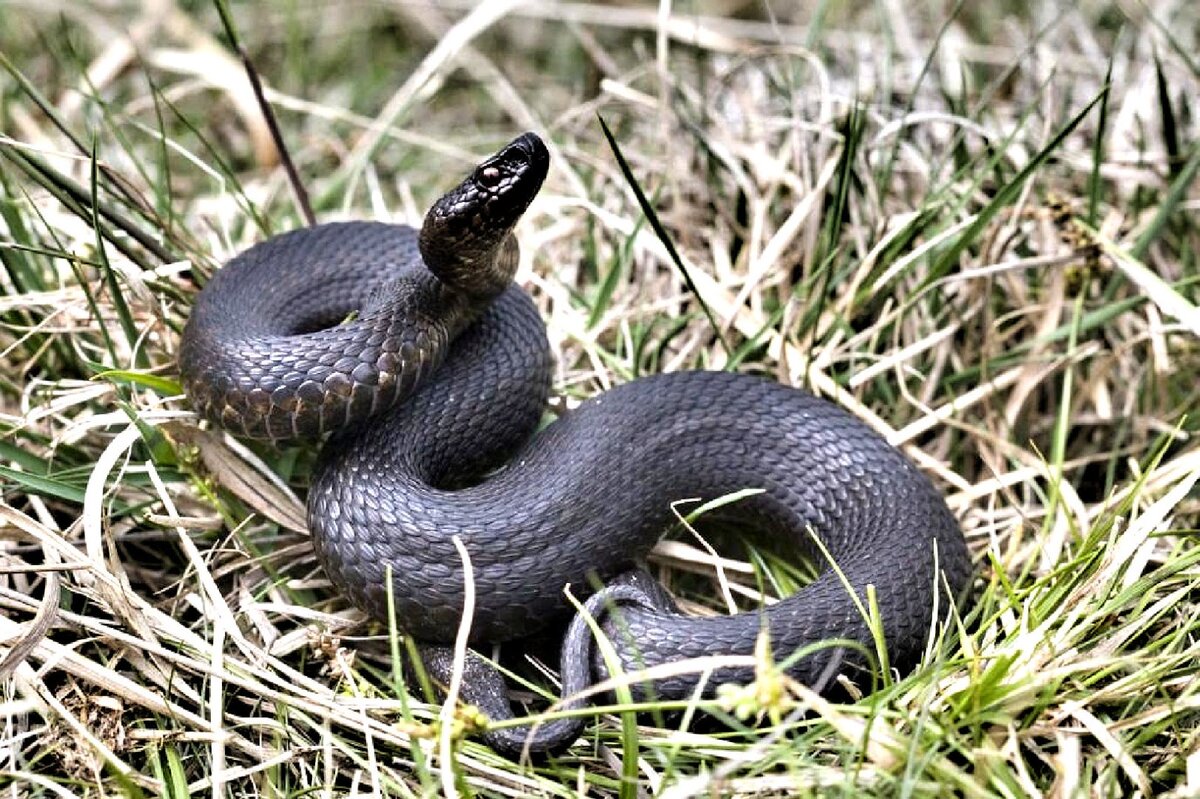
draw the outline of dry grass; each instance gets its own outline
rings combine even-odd
[[[699,2],[661,14],[656,4],[471,3],[283,4],[234,9],[239,36],[256,62],[319,217],[412,219],[468,165],[522,128],[545,132],[555,152],[550,180],[520,229],[524,261],[518,278],[540,303],[558,359],[563,405],[639,374],[694,367],[758,370],[829,396],[882,431],[940,481],[979,559],[978,598],[955,636],[932,650],[926,667],[853,705],[829,705],[798,688],[777,706],[778,723],[708,735],[632,724],[630,714],[600,714],[586,742],[538,767],[508,762],[467,739],[447,758],[431,737],[441,708],[405,691],[391,657],[398,642],[345,604],[322,579],[305,539],[300,500],[313,453],[252,448],[198,427],[174,381],[175,350],[199,276],[266,234],[298,225],[301,215],[214,8],[156,0],[135,8],[93,3],[12,7],[0,41],[0,231],[0,674],[3,678],[0,778],[10,795],[371,794],[777,796],[810,794],[1016,796],[1199,795],[1200,467],[1200,244],[1198,12],[1186,3],[968,8],[953,16],[934,4],[884,2],[857,16],[834,4]],[[720,606],[713,559],[686,539],[659,547],[662,577],[698,602]],[[600,132],[597,113],[608,122],[695,285],[695,294],[645,219]],[[763,552],[723,571],[741,594],[795,585],[795,570]]]

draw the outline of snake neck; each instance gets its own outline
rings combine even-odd
[[[510,232],[495,242],[473,241],[451,241],[443,236],[425,235],[426,228],[422,228],[419,244],[422,258],[427,267],[448,290],[463,295],[481,307],[499,295],[513,280],[520,258],[520,250],[515,236]]]

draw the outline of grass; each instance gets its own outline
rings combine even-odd
[[[697,367],[759,371],[828,396],[878,428],[939,481],[978,560],[975,600],[914,674],[893,678],[855,703],[833,705],[769,673],[738,705],[764,724],[722,709],[729,731],[693,733],[610,707],[567,755],[541,764],[515,764],[433,722],[443,712],[395,668],[403,643],[347,606],[321,577],[303,534],[302,496],[313,453],[247,446],[198,427],[174,379],[179,332],[198,284],[232,253],[304,219],[212,5],[163,3],[158,12],[90,3],[9,9],[0,40],[0,459],[0,784],[10,796],[337,794],[528,796],[1194,796],[1200,794],[1200,447],[1200,226],[1197,10],[1140,5],[882,3],[856,13],[830,3],[696,2],[659,16],[657,4],[536,3],[426,6],[279,2],[231,9],[239,39],[262,74],[289,150],[319,218],[415,219],[455,176],[522,128],[541,130],[555,148],[551,179],[520,228],[523,282],[541,306],[558,359],[559,406],[640,374]],[[656,550],[655,569],[696,608],[721,608],[722,584],[744,603],[796,589],[805,572],[767,551],[725,552],[721,564],[686,535]]]

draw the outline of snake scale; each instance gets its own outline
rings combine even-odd
[[[944,613],[969,580],[970,562],[961,530],[934,486],[899,451],[842,409],[798,389],[742,373],[692,371],[639,378],[595,396],[536,433],[550,390],[553,364],[543,324],[531,299],[511,281],[519,256],[512,230],[548,174],[549,154],[538,136],[526,133],[487,160],[429,210],[421,229],[373,222],[327,223],[275,236],[243,252],[215,274],[196,299],[180,347],[180,373],[196,411],[238,435],[266,440],[325,439],[308,495],[308,519],[317,556],[336,588],[376,618],[386,619],[389,569],[396,622],[421,645],[425,666],[441,680],[450,673],[452,643],[464,606],[464,568],[451,539],[458,536],[470,556],[476,597],[470,642],[481,645],[523,637],[572,612],[564,588],[585,596],[597,578],[607,583],[586,602],[627,670],[713,654],[751,655],[764,627],[777,660],[823,640],[840,639],[875,649],[862,609],[873,585],[891,666],[908,669],[918,661],[935,617]],[[711,617],[686,616],[637,564],[677,519],[677,500],[708,500],[756,488],[712,516],[751,529],[778,548],[808,556],[823,568],[816,580],[794,595],[757,611]],[[485,730],[484,740],[504,753],[563,749],[579,736],[583,721],[579,718]],[[569,697],[608,675],[588,626],[576,615],[562,648],[563,695]],[[504,681],[482,658],[468,657],[462,695],[493,718],[512,718]],[[818,688],[864,664],[858,647],[821,648],[791,665],[790,675]],[[697,674],[656,679],[649,689],[661,699],[688,697],[697,686]],[[752,668],[720,669],[709,683],[752,680]]]

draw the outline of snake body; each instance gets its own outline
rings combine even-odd
[[[523,637],[572,611],[564,587],[584,597],[596,578],[609,584],[587,602],[627,670],[715,654],[751,655],[764,627],[776,659],[834,638],[876,648],[863,611],[872,585],[891,666],[907,669],[918,661],[934,617],[944,613],[969,580],[970,562],[962,534],[935,487],[901,453],[845,411],[808,393],[751,375],[698,371],[639,378],[594,397],[535,434],[551,387],[552,361],[543,325],[531,300],[510,282],[517,255],[510,230],[540,187],[548,159],[541,141],[527,133],[488,161],[430,210],[422,229],[365,222],[320,225],[271,238],[231,261],[201,292],[183,338],[180,370],[198,411],[237,433],[274,440],[328,434],[309,490],[308,515],[316,553],[335,586],[376,618],[387,619],[389,571],[396,622],[427,647],[426,664],[438,676],[451,668],[447,649],[463,618],[465,574],[454,536],[468,551],[475,594],[470,640],[477,645]],[[757,612],[711,617],[685,616],[637,564],[677,518],[677,500],[711,501],[746,489],[759,489],[706,517],[748,528],[825,566],[817,579],[796,594]],[[587,625],[578,616],[565,637],[562,665],[564,696],[607,676]],[[570,719],[530,730],[511,727],[488,731],[484,739],[504,752],[561,748],[576,738],[582,722]],[[827,648],[793,663],[791,675],[817,688],[864,661],[855,648]],[[462,695],[496,718],[511,715],[502,680],[481,659],[471,658]],[[692,674],[653,681],[654,696],[681,699],[695,690],[698,677]],[[752,668],[720,669],[711,683],[751,680]]]

